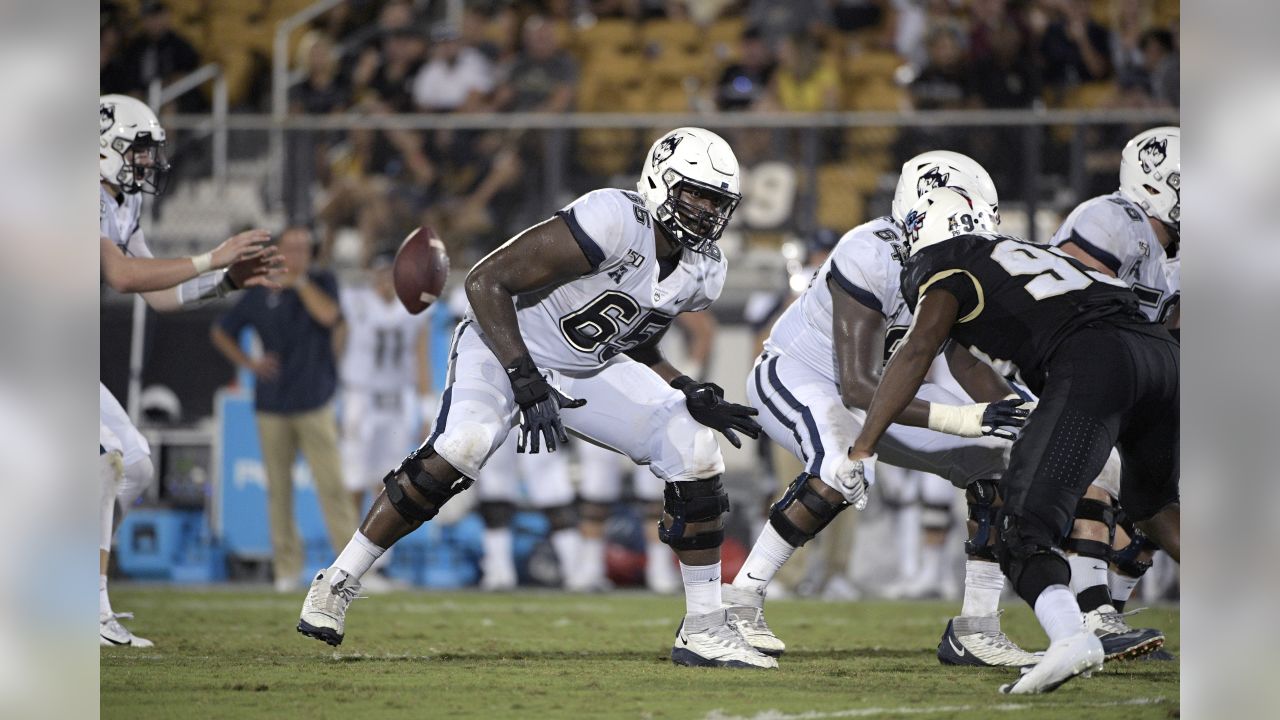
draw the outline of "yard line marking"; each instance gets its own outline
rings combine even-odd
[[[991,710],[1003,712],[1013,712],[1046,708],[1097,708],[1160,704],[1168,702],[1166,698],[1159,696],[1151,698],[1135,698],[1130,700],[1080,703],[1002,703],[991,705],[964,705],[885,708],[887,707],[861,708],[829,712],[809,711],[797,714],[789,714],[776,710],[765,710],[751,716],[731,715],[719,710],[712,710],[705,716],[705,720],[824,720],[828,718],[853,718],[886,715],[922,715]]]

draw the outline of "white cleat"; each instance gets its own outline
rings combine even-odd
[[[938,646],[937,658],[944,665],[995,667],[1022,667],[1037,664],[1040,658],[1016,645],[1001,629],[999,616],[955,617],[950,621]]]
[[[730,585],[722,585],[722,603],[728,612],[730,621],[747,642],[759,652],[776,658],[784,653],[786,648],[785,643],[775,636],[765,621],[763,611],[764,595],[750,588],[740,588]]]
[[[720,610],[700,615],[692,616],[686,615],[677,632],[671,655],[672,663],[693,667],[723,667],[757,669],[777,669],[777,660],[755,650],[743,637],[729,619],[728,611]]]
[[[132,613],[115,613],[105,616],[100,616],[100,646],[119,646],[143,648],[153,647],[154,643],[149,640],[135,635],[120,623],[118,619],[129,619],[133,617]]]
[[[319,572],[311,585],[304,603],[297,629],[302,634],[325,642],[332,646],[340,645],[344,637],[345,612],[350,604],[357,596],[362,585],[343,571],[331,567]]]
[[[1050,645],[1038,664],[1026,670],[1016,682],[1001,686],[1000,692],[1007,694],[1034,694],[1051,692],[1064,683],[1078,676],[1088,677],[1093,672],[1102,668],[1104,660],[1103,644],[1091,631],[1086,630]]]

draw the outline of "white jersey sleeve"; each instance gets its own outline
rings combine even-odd
[[[593,273],[612,267],[623,261],[631,247],[632,225],[638,222],[645,225],[650,221],[639,196],[619,189],[608,188],[588,192],[555,214],[566,222],[574,238],[591,264]]]
[[[893,257],[894,243],[902,244],[902,239],[895,228],[859,226],[845,235],[832,252],[828,273],[835,283],[862,304],[888,317],[895,302],[901,266]],[[818,279],[826,282],[826,277]]]

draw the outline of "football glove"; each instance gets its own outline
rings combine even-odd
[[[750,416],[758,415],[758,410],[752,407],[725,401],[723,388],[711,382],[700,383],[687,376],[683,375],[671,381],[672,387],[683,392],[686,397],[686,406],[693,418],[701,424],[720,432],[737,448],[742,448],[741,442],[734,430],[738,430],[756,440],[760,435],[763,427]]]
[[[515,400],[520,407],[517,452],[535,454],[539,452],[541,439],[545,439],[546,450],[553,453],[557,448],[557,443],[567,443],[568,438],[560,418],[560,409],[581,407],[586,404],[586,399],[571,399],[549,384],[539,371],[528,354],[520,357],[505,369],[512,386]]]
[[[866,508],[868,501],[868,492],[870,487],[875,484],[875,471],[877,456],[875,455],[859,460],[850,460],[847,452],[835,469],[835,476],[839,487],[836,488],[853,507],[860,511]]]
[[[1035,405],[1017,396],[990,403],[981,403],[959,406],[931,402],[929,410],[928,427],[936,431],[971,438],[990,436],[1010,440],[1016,439],[1018,431],[1024,424]]]

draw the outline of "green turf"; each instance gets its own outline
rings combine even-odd
[[[1015,676],[1010,670],[942,668],[933,653],[953,604],[938,603],[776,601],[769,604],[769,623],[790,646],[777,672],[676,668],[668,659],[671,639],[683,609],[682,600],[639,594],[589,596],[534,592],[502,595],[403,592],[355,601],[348,618],[346,642],[336,650],[294,631],[303,593],[285,596],[232,589],[201,591],[121,586],[112,596],[115,605],[138,614],[130,628],[156,642],[155,650],[103,649],[100,702],[103,718],[331,718],[436,717],[561,718],[584,717],[661,718],[805,717],[1045,718],[1164,718],[1177,716],[1179,689],[1178,662],[1116,662],[1092,678],[1075,680],[1049,696],[1015,698],[996,694],[997,686]],[[1003,622],[1012,637],[1031,649],[1043,648],[1044,638],[1028,608],[1012,602]],[[1141,623],[1165,629],[1172,652],[1178,653],[1178,610],[1158,608],[1138,616]]]

